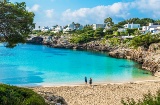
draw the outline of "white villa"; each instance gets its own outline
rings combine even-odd
[[[54,27],[52,27],[52,32],[56,33],[60,33],[58,32],[63,31],[63,27],[58,25]]]
[[[47,26],[45,26],[40,30],[43,32],[51,31],[55,33],[59,33],[59,32],[63,31],[63,33],[68,33],[69,31],[78,30],[82,30],[83,29],[83,25],[79,25],[77,28],[75,24],[68,24],[66,28],[62,27],[64,26],[55,25],[57,26],[52,26],[51,28]]]
[[[144,26],[143,25],[142,30],[144,33],[149,32],[153,33],[154,34],[160,33],[160,25],[154,25],[153,23],[149,23],[149,26]]]
[[[104,29],[103,32],[106,32],[106,30],[112,28],[110,27],[105,24],[92,24],[93,30],[95,30],[99,28],[103,28]]]
[[[132,29],[136,28],[140,28],[140,24],[132,24],[134,23],[131,24],[127,23],[129,24],[125,24],[124,27],[125,28]]]
[[[50,31],[52,29],[47,26],[46,27],[44,26],[41,31],[44,32]]]
[[[77,29],[75,25],[76,24],[69,24],[68,23],[67,28],[63,29],[63,33],[68,33],[69,31],[78,30],[82,30],[83,28],[83,26],[81,24]]]
[[[83,29],[83,25],[81,25],[77,28],[75,29],[77,30],[82,30]]]
[[[134,23],[131,24],[127,23],[129,24],[125,24],[124,27],[125,28],[118,28],[118,32],[126,32],[127,29],[133,29],[138,28],[139,29],[140,28],[140,24],[132,24]]]
[[[93,30],[95,30],[99,28],[105,28],[106,26],[106,24],[93,24],[92,27],[93,25]]]
[[[76,28],[74,24],[69,24],[68,23],[67,28],[63,29],[63,32],[72,31],[76,29]]]

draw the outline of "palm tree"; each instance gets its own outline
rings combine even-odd
[[[114,22],[113,22],[111,17],[107,17],[109,18],[104,19],[104,23],[106,23],[108,27],[110,27],[114,25]]]
[[[159,23],[157,24],[160,25],[160,19],[159,19],[155,21],[157,22],[155,23]]]
[[[40,32],[40,26],[38,26],[39,30]]]

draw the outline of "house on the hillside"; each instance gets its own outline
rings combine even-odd
[[[61,32],[62,30],[63,32],[63,27],[58,25],[53,27],[52,28],[52,32],[57,33]]]
[[[66,28],[64,30],[63,28],[63,33],[67,33],[67,32],[75,30],[76,28],[74,24],[68,24]]]
[[[140,28],[140,24],[132,24],[134,23],[131,24],[127,23],[129,24],[125,24],[124,27],[124,28],[131,29],[138,28],[139,29]]]
[[[127,29],[133,29],[138,28],[139,29],[140,28],[140,24],[132,24],[134,23],[131,24],[127,23],[129,24],[125,24],[124,27],[125,28],[118,28],[118,30],[116,31],[121,32],[126,32]]]
[[[99,28],[103,28],[103,30],[106,26],[106,24],[92,24],[93,28],[93,30],[95,30]]]
[[[99,28],[103,28],[104,29],[103,32],[106,32],[107,29],[111,29],[111,27],[110,27],[105,24],[92,24],[93,30],[95,30]]]
[[[51,30],[48,26],[44,26],[41,31],[44,32],[50,31]]]
[[[72,23],[73,24],[68,24],[66,28],[63,29],[63,33],[67,33],[74,30],[82,30],[83,28],[82,24],[81,26],[80,24],[79,27],[76,27],[76,25]]]
[[[155,32],[153,33],[155,34],[159,34],[160,32],[160,27],[157,27]]]
[[[149,23],[149,26],[144,26],[142,27],[142,31],[145,33],[150,32],[154,34],[160,33],[160,25],[154,25],[153,23]]]
[[[75,29],[77,30],[82,30],[84,28],[83,25],[80,25],[80,26]]]

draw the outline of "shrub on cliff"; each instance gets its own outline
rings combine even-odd
[[[77,35],[73,36],[72,37],[70,40],[71,43],[86,43],[94,39],[95,39],[94,34],[95,31],[93,30],[88,30],[84,31],[84,32],[80,34],[75,34]]]
[[[116,46],[120,45],[121,41],[120,43],[120,39],[115,37],[116,38],[110,38],[109,40],[109,44],[112,46]]]
[[[143,47],[148,48],[150,44],[160,42],[160,34],[154,35],[153,35],[149,33],[145,35],[143,35],[137,36],[133,38],[131,42],[131,46],[137,47],[140,46],[145,46]]]
[[[25,88],[18,87],[14,86],[4,85],[6,84],[0,84],[0,105],[46,105],[45,101],[44,100],[41,96],[29,89]]]
[[[156,94],[157,95],[153,95],[149,92],[148,94],[145,94],[142,100],[138,100],[138,102],[137,102],[132,98],[130,99],[129,97],[126,103],[123,99],[121,102],[123,105],[160,105],[160,90],[158,90]]]

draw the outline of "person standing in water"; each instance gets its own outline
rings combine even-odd
[[[92,85],[92,78],[90,78],[89,83],[91,87]]]
[[[87,85],[87,77],[85,77],[85,82]]]

